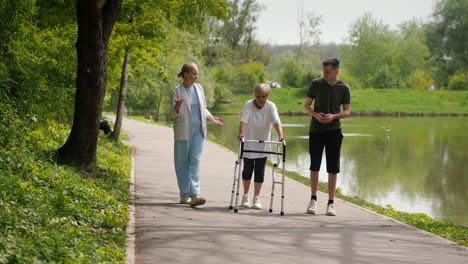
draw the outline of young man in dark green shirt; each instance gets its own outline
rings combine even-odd
[[[350,116],[350,89],[345,83],[338,79],[339,67],[339,61],[335,58],[329,58],[322,62],[323,68],[323,78],[315,79],[312,83],[308,91],[305,103],[306,110],[312,118],[310,125],[309,140],[309,149],[311,160],[310,171],[311,195],[311,199],[308,205],[306,213],[315,214],[317,210],[317,190],[319,173],[322,157],[323,150],[325,147],[327,164],[329,200],[327,206],[327,215],[336,215],[336,210],[334,204],[334,198],[336,186],[337,175],[340,170],[340,152],[343,136],[341,132],[341,126],[340,119],[345,118]],[[313,109],[310,107],[315,100]],[[342,105],[343,111],[339,110]]]

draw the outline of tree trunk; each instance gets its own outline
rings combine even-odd
[[[57,159],[59,162],[75,166],[86,166],[96,161],[96,152],[99,130],[99,124],[106,87],[107,77],[107,57],[108,41],[114,24],[117,18],[121,8],[122,0],[106,0],[103,7],[100,0],[76,0],[76,4],[78,28],[78,36],[76,44],[78,66],[77,67],[76,91],[75,96],[74,118],[72,128],[69,137],[63,146],[57,150]]]
[[[159,96],[156,108],[156,116],[155,121],[159,121],[160,111],[161,104],[163,96],[163,92],[164,88],[162,86],[159,90]],[[165,80],[164,78],[163,83],[166,84],[166,79]]]
[[[304,22],[304,18],[303,1],[302,1],[298,11],[299,11],[298,14],[299,36],[299,43],[297,52],[296,57],[296,63],[298,63],[300,56],[301,58],[301,53],[302,47],[304,43],[305,35]]]
[[[247,36],[248,36],[246,43],[245,54],[245,61],[248,61],[249,56],[251,47],[252,40],[252,36],[251,31],[250,31]]]
[[[301,58],[302,45],[303,47],[302,40],[301,42],[298,46],[298,50],[296,56],[295,62],[298,63],[300,56]]]
[[[128,74],[130,66],[130,59],[131,55],[129,46],[128,45],[125,49],[125,55],[123,64],[121,80],[120,84],[119,97],[117,109],[116,118],[114,126],[114,129],[111,136],[112,139],[117,140],[119,138],[122,125],[122,116],[125,105],[126,94],[128,81]]]

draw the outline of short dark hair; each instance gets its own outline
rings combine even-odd
[[[333,57],[331,58],[329,58],[323,61],[322,64],[325,68],[325,66],[330,66],[334,69],[339,69],[339,65],[340,63],[338,59]]]

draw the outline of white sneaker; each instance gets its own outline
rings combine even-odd
[[[309,214],[315,214],[317,210],[317,201],[315,200],[310,200],[309,204],[308,205],[306,213]]]
[[[336,216],[336,211],[335,207],[333,203],[331,203],[327,205],[327,210],[326,214],[329,216]]]
[[[244,194],[242,197],[241,207],[250,208],[249,198],[248,194]]]
[[[187,195],[186,195],[180,198],[180,204],[185,204],[189,205],[191,201],[191,198]]]
[[[251,207],[258,210],[262,210],[263,209],[259,196],[255,196],[253,199],[253,207]]]

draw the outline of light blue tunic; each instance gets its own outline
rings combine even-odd
[[[190,105],[192,124],[192,135],[197,134],[197,133],[202,134],[202,130],[201,117],[199,101],[198,96],[195,90],[194,86],[188,88],[184,86],[186,94],[190,101]]]

